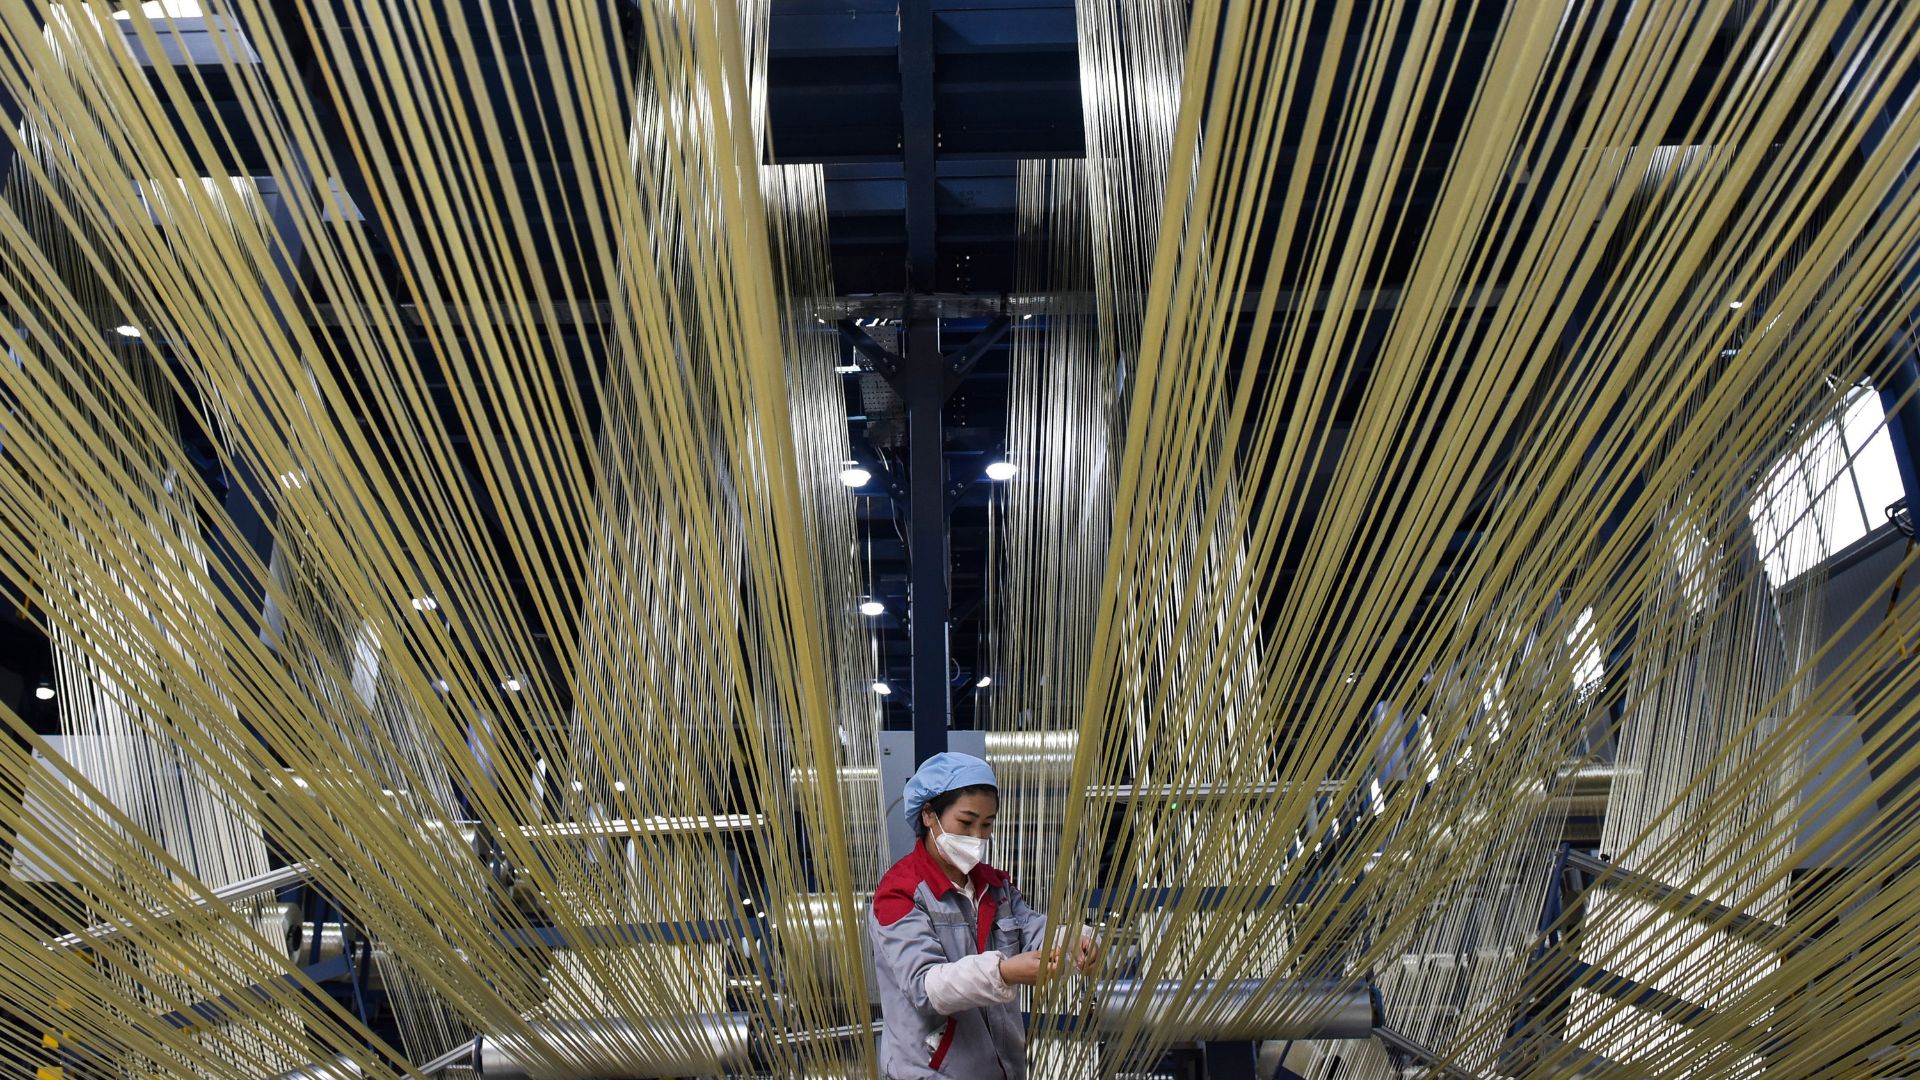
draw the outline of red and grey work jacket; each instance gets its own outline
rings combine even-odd
[[[978,905],[952,884],[922,844],[918,844],[886,873],[877,888],[870,921],[883,1024],[880,1050],[882,1073],[892,1079],[949,1078],[956,1080],[1025,1080],[1025,1023],[1011,990],[998,980],[996,959],[1041,947],[1047,919],[1028,904],[1002,871],[981,864],[969,876]],[[992,961],[970,961],[962,968],[937,969],[988,953],[997,954]],[[930,999],[926,981],[933,972],[944,992]],[[956,1006],[950,1015],[939,1012],[938,1005]],[[954,973],[967,985],[955,989]]]

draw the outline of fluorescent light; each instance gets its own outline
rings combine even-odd
[[[991,676],[981,676],[975,684],[977,688],[986,688],[991,686],[993,681]]]
[[[118,335],[129,338],[139,338],[143,336],[142,330],[137,326],[130,324],[123,324],[115,327],[114,330]]]
[[[571,783],[571,789],[576,792],[580,792],[584,790],[584,786],[583,782],[576,780]]]
[[[1027,313],[1022,316],[1022,320],[1025,321],[1030,320],[1034,317],[1033,313]]]
[[[617,792],[625,792],[627,789],[627,784],[623,781],[616,781],[613,786],[614,790]]]
[[[141,6],[143,14],[150,19],[164,20],[203,17],[203,10],[198,0],[146,0]],[[122,20],[131,20],[131,11],[119,11],[112,14],[112,18]]]
[[[1732,309],[1739,309],[1743,307],[1743,301],[1739,300],[1733,300],[1729,302],[1729,307]]]
[[[865,485],[872,480],[872,474],[867,470],[857,467],[853,467],[842,470],[839,474],[839,479],[842,484],[850,488],[857,488]]]
[[[886,609],[883,603],[873,600],[868,600],[859,605],[859,612],[866,616],[879,616],[885,613]]]
[[[506,692],[515,693],[519,692],[523,687],[523,683],[516,677],[511,676],[500,683],[500,688]]]
[[[881,696],[889,696],[892,692],[891,687],[884,681],[875,681],[872,685],[873,692]]]
[[[412,599],[411,603],[413,608],[418,611],[427,611],[436,610],[439,606],[436,600],[430,596],[420,596]]]
[[[1010,462],[1004,461],[996,461],[987,465],[985,472],[988,478],[997,481],[1009,480],[1018,473],[1018,466]]]
[[[835,373],[840,374],[853,374],[860,373],[863,369],[857,364],[839,365],[834,368]]]
[[[305,482],[305,474],[297,470],[281,473],[278,479],[283,487],[290,490],[303,487]]]
[[[45,701],[54,699],[57,693],[52,686],[48,684],[43,683],[35,688],[35,697],[39,700]]]

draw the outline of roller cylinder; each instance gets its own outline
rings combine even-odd
[[[812,981],[830,995],[845,986],[856,984],[870,964],[870,944],[866,930],[867,913],[871,900],[862,896],[850,906],[843,906],[842,898],[827,894],[799,894],[773,901],[773,923],[782,957],[793,982]],[[850,954],[845,944],[851,939],[858,950]]]
[[[557,1080],[587,1076],[610,1080],[710,1075],[741,1071],[748,1063],[748,1015],[741,1012],[714,1016],[647,1021],[603,1020],[543,1021],[534,1025],[542,1053],[536,1053],[521,1040],[502,1041],[482,1036],[475,1061],[478,1074],[488,1080]],[[542,1063],[549,1056],[565,1064],[553,1069]]]
[[[986,732],[984,739],[987,760],[997,769],[1028,769],[1053,770],[1063,782],[1072,764],[1079,738],[1078,731],[1060,731]]]
[[[1175,1041],[1243,1041],[1302,1039],[1350,1040],[1370,1038],[1376,1022],[1375,1001],[1369,986],[1322,980],[1207,980],[1196,983],[1170,983],[1144,987],[1138,980],[1121,979],[1099,986],[1095,1022],[1104,1033],[1116,1033],[1135,1021],[1160,1038]],[[1144,1004],[1136,1016],[1134,1006],[1144,998]]]

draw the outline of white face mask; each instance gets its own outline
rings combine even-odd
[[[958,835],[939,830],[934,838],[938,850],[951,864],[963,874],[969,874],[975,866],[985,861],[988,850],[989,841],[984,838]]]

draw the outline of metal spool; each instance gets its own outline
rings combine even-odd
[[[880,809],[880,772],[876,766],[839,766],[836,770],[842,805],[856,812],[863,809],[876,815]],[[797,804],[803,807],[817,802],[821,794],[819,770],[811,768],[795,768],[790,771],[790,781]]]
[[[830,994],[853,985],[860,985],[871,965],[871,945],[865,925],[872,897],[858,897],[852,911],[843,911],[838,898],[825,894],[801,894],[779,900],[771,917],[786,969],[785,976],[788,985],[810,980]],[[859,945],[859,952],[849,955],[842,942],[850,935]],[[851,967],[855,963],[862,965],[857,972]]]
[[[1100,984],[1095,991],[1095,1024],[1106,1033],[1119,1032],[1132,1020],[1161,1038],[1179,1041],[1322,1039],[1369,1039],[1377,1022],[1375,998],[1369,986],[1325,980],[1203,980],[1196,983],[1163,983],[1145,987],[1139,980],[1119,979]],[[1136,1019],[1133,1015],[1137,1001],[1142,1007]]]
[[[589,1075],[607,1080],[714,1075],[741,1071],[748,1063],[749,1020],[743,1012],[660,1021],[594,1020],[544,1021],[532,1025],[546,1054],[536,1053],[521,1040],[502,1041],[487,1035],[477,1039],[471,1066],[486,1080],[559,1080]],[[540,1063],[549,1054],[566,1062],[558,1069]]]

